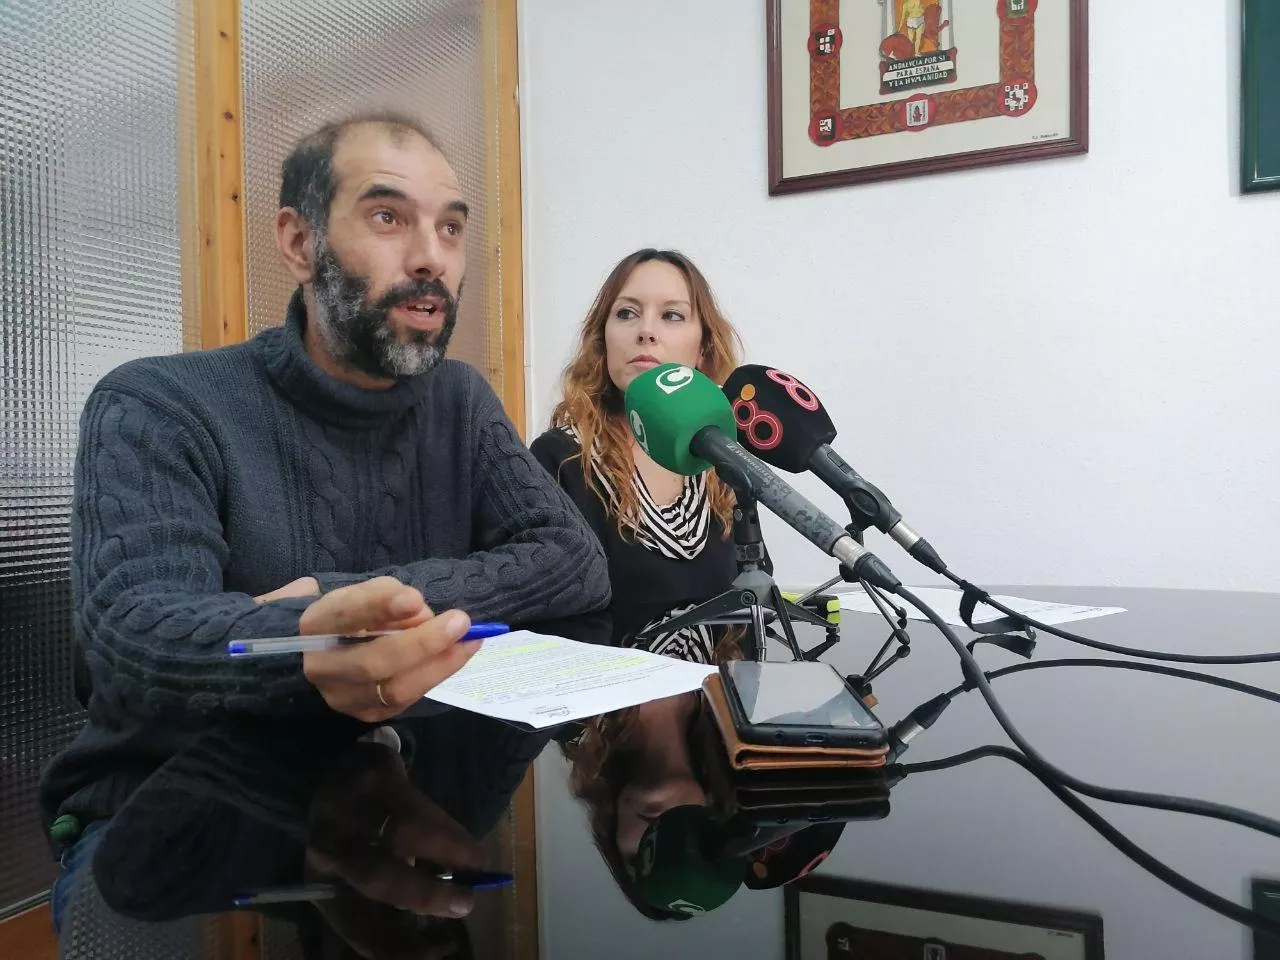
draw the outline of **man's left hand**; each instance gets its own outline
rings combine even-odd
[[[255,597],[255,601],[259,603],[265,603],[288,598],[319,596],[321,592],[319,584],[316,578],[308,576],[299,578],[271,592]]]

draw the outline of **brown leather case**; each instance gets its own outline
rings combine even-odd
[[[734,726],[720,674],[714,672],[703,681],[702,689],[724,743],[730,765],[734,770],[760,772],[775,770],[832,769],[846,769],[879,767],[885,764],[888,751],[888,745],[872,749],[840,747],[774,745],[753,744],[742,741]]]

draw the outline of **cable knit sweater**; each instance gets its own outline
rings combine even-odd
[[[306,598],[258,604],[252,598],[303,576],[315,576],[324,591],[388,574],[420,589],[433,609],[461,608],[477,620],[526,622],[599,609],[610,599],[607,568],[598,542],[575,507],[525,448],[492,390],[474,369],[456,360],[377,392],[346,385],[325,374],[304,351],[305,309],[295,295],[284,325],[229,348],[133,361],[106,375],[91,394],[82,415],[72,520],[72,576],[76,631],[92,680],[88,724],[45,772],[41,800],[46,817],[69,811],[84,820],[110,816],[145,778],[211,720],[224,715],[300,715],[329,709],[302,674],[300,655],[232,660],[225,652],[229,640],[296,634]]]

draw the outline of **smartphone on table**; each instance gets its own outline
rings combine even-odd
[[[888,732],[832,665],[826,663],[801,661],[790,662],[737,660],[721,664],[720,672],[736,732],[744,742],[763,745],[877,749],[886,745]]]

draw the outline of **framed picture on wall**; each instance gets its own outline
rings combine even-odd
[[[1088,145],[1087,0],[767,0],[769,193],[774,195],[958,169],[1083,153]]]
[[[1093,914],[812,875],[785,888],[787,960],[1006,960],[1104,960],[1102,917]]]
[[[1280,189],[1280,5],[1271,0],[1243,0],[1242,82],[1242,190],[1247,193]]]

